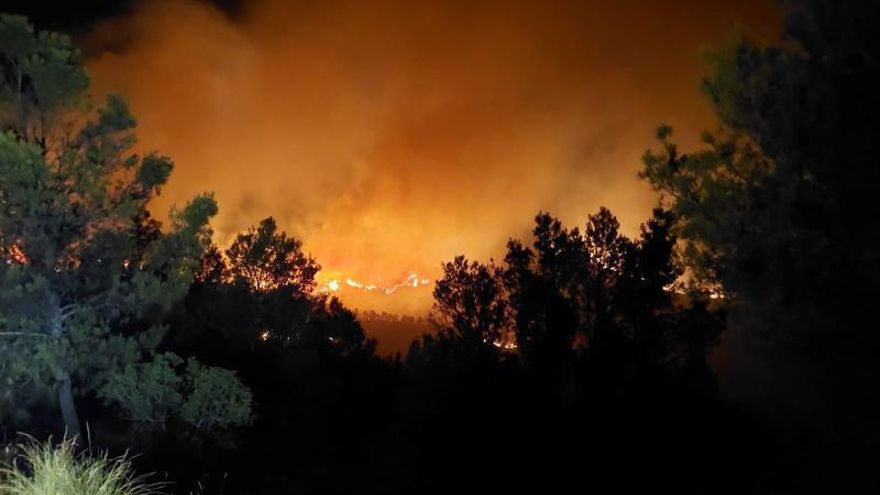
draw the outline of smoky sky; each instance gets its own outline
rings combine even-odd
[[[128,98],[139,121],[139,146],[172,156],[177,166],[156,207],[159,212],[202,191],[214,191],[221,207],[214,226],[219,243],[270,214],[291,234],[304,239],[306,247],[326,269],[325,274],[387,284],[411,272],[437,277],[441,262],[461,253],[480,260],[499,255],[507,238],[525,236],[537,211],[550,211],[573,227],[603,204],[617,214],[626,233],[634,234],[658,199],[637,177],[641,155],[652,146],[655,126],[669,122],[682,143],[693,143],[700,130],[714,125],[710,108],[699,93],[702,48],[722,45],[738,27],[760,40],[776,38],[778,14],[768,0],[723,1],[372,1],[368,2],[256,0],[231,4],[235,10],[200,1],[155,1],[132,2],[122,13],[93,23],[81,40],[97,92],[118,92]],[[424,297],[395,303],[401,311],[415,311],[428,303]]]

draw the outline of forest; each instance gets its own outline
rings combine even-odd
[[[321,263],[269,216],[222,245],[210,223],[222,206],[209,191],[164,215],[151,207],[174,172],[173,156],[135,153],[137,121],[123,96],[94,97],[80,51],[66,34],[37,29],[22,15],[0,15],[0,396],[0,494],[198,494],[560,492],[574,489],[604,493],[869,493],[876,488],[880,434],[880,337],[872,327],[880,270],[874,191],[880,181],[880,19],[870,2],[785,1],[785,30],[778,43],[760,44],[742,35],[708,54],[702,92],[720,124],[687,150],[671,127],[658,121],[656,136],[646,136],[640,179],[658,193],[657,205],[636,236],[624,235],[615,213],[603,207],[568,226],[550,211],[535,212],[530,236],[508,239],[502,259],[474,259],[464,254],[443,262],[427,320],[365,315],[388,324],[431,327],[403,353],[382,356],[354,310],[317,285]],[[719,383],[719,374],[759,373],[762,387],[732,401]],[[713,360],[723,342],[736,341],[751,359],[719,364]],[[94,477],[108,477],[100,489]]]

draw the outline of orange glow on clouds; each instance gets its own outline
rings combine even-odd
[[[611,208],[631,235],[657,200],[636,177],[642,153],[653,144],[654,127],[665,121],[679,128],[683,142],[711,123],[708,107],[698,95],[700,46],[723,41],[736,21],[754,26],[757,34],[770,37],[778,23],[766,0],[724,1],[429,1],[313,2],[258,0],[247,3],[244,16],[234,20],[196,1],[144,1],[130,17],[101,25],[84,41],[95,84],[100,91],[119,91],[131,101],[143,148],[161,150],[178,164],[156,208],[159,212],[203,190],[215,191],[221,207],[215,228],[220,243],[271,214],[287,232],[300,238],[325,269],[319,279],[356,307],[416,313],[430,307],[430,282],[438,277],[441,262],[462,253],[481,259],[499,255],[508,237],[527,235],[536,212],[547,209],[570,225],[580,224],[602,204]],[[399,284],[395,297],[379,297],[379,291]]]

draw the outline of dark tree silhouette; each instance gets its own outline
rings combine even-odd
[[[261,221],[259,227],[251,227],[247,232],[239,234],[226,252],[229,275],[235,283],[241,283],[256,291],[266,291],[290,285],[300,294],[309,294],[315,287],[315,275],[321,268],[312,258],[301,252],[302,241],[289,237],[284,232],[278,233],[275,220],[270,217]]]
[[[615,216],[605,207],[601,207],[597,213],[589,216],[585,236],[586,249],[589,254],[587,281],[585,290],[586,312],[585,316],[589,338],[594,339],[602,338],[600,334],[614,331],[615,306],[619,298],[619,283],[622,277],[628,255],[632,248],[632,243],[619,233],[619,223]]]
[[[369,356],[373,354],[376,345],[375,341],[366,337],[361,325],[352,311],[344,306],[338,298],[329,298],[323,297],[316,301],[316,308],[312,314],[309,328],[312,334],[316,347],[339,356],[347,356],[358,353]]]
[[[641,226],[639,239],[627,251],[617,289],[616,311],[622,318],[622,324],[631,333],[643,360],[656,361],[669,351],[669,338],[663,333],[669,330],[664,316],[675,312],[672,299],[673,285],[683,273],[676,249],[677,238],[672,233],[674,218],[671,212],[655,207],[651,218]],[[708,332],[711,336],[706,342],[713,342],[716,333]]]
[[[195,273],[195,280],[197,283],[216,286],[224,281],[228,278],[228,269],[222,253],[219,248],[215,244],[211,244],[205,251],[200,261],[200,263]]]
[[[542,212],[535,217],[535,226],[533,230],[534,242],[534,249],[538,273],[544,278],[553,282],[557,289],[567,297],[575,298],[583,291],[587,273],[589,257],[584,240],[576,227],[570,231],[564,228],[559,220],[546,213]]]
[[[497,277],[497,268],[492,265],[484,265],[477,262],[470,262],[462,256],[457,256],[453,262],[446,263],[443,267],[443,277],[437,281],[433,292],[435,300],[432,315],[447,336],[459,340],[464,348],[474,352],[480,349],[500,345],[505,335],[507,320],[507,305],[503,295],[503,289]]]
[[[880,17],[873,2],[786,1],[786,26],[782,41],[765,47],[742,39],[709,56],[710,74],[702,86],[722,124],[720,131],[705,134],[703,148],[683,155],[670,139],[671,128],[660,127],[661,152],[646,154],[643,176],[668,199],[676,220],[675,229],[686,245],[685,258],[699,281],[720,286],[727,297],[730,326],[738,331],[751,363],[766,362],[766,374],[760,378],[763,403],[778,402],[810,416],[838,436],[843,431],[871,430],[873,438],[880,438],[880,401],[875,390],[880,371],[874,356],[880,347],[880,335],[864,322],[872,320],[876,288],[880,282],[880,261],[876,247],[880,218],[874,212],[874,190],[880,170],[875,164],[880,148],[876,136],[880,123],[880,65],[880,37],[875,27]]]
[[[640,227],[640,236],[633,249],[628,250],[628,254],[623,271],[625,277],[632,286],[628,291],[636,293],[641,306],[651,308],[664,307],[668,306],[671,285],[682,275],[684,271],[676,251],[677,237],[673,234],[674,216],[670,211],[659,208],[655,208],[650,219]]]
[[[519,242],[511,239],[508,243],[505,259],[505,268],[502,274],[514,325],[518,352],[528,362],[539,368],[553,368],[563,365],[571,355],[574,338],[578,328],[578,319],[574,302],[560,291],[558,279],[548,277],[548,272],[538,272],[533,251]],[[565,279],[574,280],[575,278],[566,274]]]

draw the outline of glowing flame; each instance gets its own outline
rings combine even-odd
[[[517,350],[518,346],[515,333],[511,331],[508,331],[499,338],[495,340],[491,341],[491,343],[493,346],[506,352],[512,352]],[[489,339],[483,339],[483,343],[489,343]]]
[[[28,258],[24,251],[19,244],[15,243],[11,243],[7,249],[5,255],[5,260],[6,264],[27,264]]]
[[[387,295],[390,295],[405,287],[418,288],[432,284],[429,278],[420,278],[417,273],[412,273],[399,282],[389,285],[382,285],[375,283],[368,283],[362,282],[350,277],[343,278],[331,278],[318,288],[320,292],[329,293],[334,293],[338,292],[345,286],[358,290],[366,292],[375,292]]]

